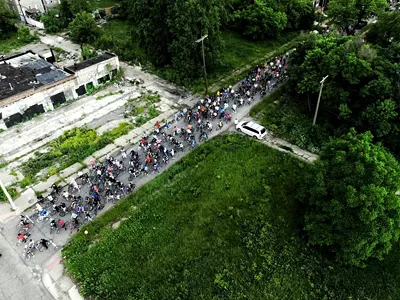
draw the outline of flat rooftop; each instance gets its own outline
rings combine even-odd
[[[58,69],[53,65],[32,52],[26,52],[26,53],[14,56],[0,61],[0,100],[2,100],[33,88],[56,82],[68,77],[72,75],[60,69]]]
[[[101,55],[75,64],[67,67],[67,69],[68,69],[74,72],[74,71],[78,71],[93,65],[97,64],[101,62],[109,59],[114,57],[116,56],[110,53],[106,52]]]

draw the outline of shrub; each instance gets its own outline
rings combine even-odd
[[[24,26],[20,26],[18,30],[18,39],[25,43],[29,43],[35,40],[35,37],[31,35],[28,27]]]

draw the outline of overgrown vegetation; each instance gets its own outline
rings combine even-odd
[[[371,260],[364,269],[340,265],[322,250],[317,250],[309,246],[302,237],[298,222],[301,218],[302,206],[295,200],[298,184],[308,166],[287,155],[266,147],[262,144],[238,135],[229,135],[215,138],[198,148],[148,184],[85,227],[87,236],[82,229],[63,250],[67,270],[78,281],[83,295],[95,299],[126,299],[129,294],[132,298],[171,299],[208,299],[217,298],[240,299],[375,299],[400,298],[400,291],[397,284],[400,268],[398,243],[385,261]],[[128,218],[115,230],[110,225],[123,218]]]
[[[36,40],[37,40],[37,37],[30,34],[29,31],[28,27],[24,26],[21,26],[18,30],[17,32],[6,34],[8,35],[0,35],[0,53],[6,54],[7,53],[11,51],[19,48]]]
[[[147,90],[146,92],[142,92],[140,97],[132,99],[128,99],[127,103],[124,106],[125,110],[124,115],[125,118],[136,117],[134,120],[136,125],[139,126],[154,118],[158,116],[159,114],[154,104],[161,101],[160,95],[154,92]]]
[[[106,97],[119,94],[123,94],[124,93],[123,90],[120,90],[116,91],[111,91],[103,95],[99,96],[96,97],[96,100],[100,100]]]
[[[250,112],[251,116],[256,119],[272,133],[303,149],[313,152],[318,153],[320,150],[329,139],[330,129],[326,126],[320,124],[312,125],[312,118],[306,114],[304,112],[301,107],[294,105],[290,98],[285,93],[285,85],[274,91],[261,102],[252,108]]]
[[[128,133],[133,127],[133,125],[125,122],[119,124],[119,126],[101,135],[97,135],[96,130],[83,127],[84,128],[75,128],[65,131],[63,135],[48,144],[48,148],[46,152],[36,152],[34,157],[22,164],[21,168],[22,172],[25,177],[20,186],[23,188],[31,184],[35,181],[36,176],[41,170],[52,167],[57,166],[57,171],[62,170],[82,160],[111,143],[117,138]]]
[[[16,199],[15,198],[18,194],[15,188],[11,187],[8,187],[7,190],[12,199]],[[2,189],[0,187],[0,202],[3,202],[8,201],[8,200]]]

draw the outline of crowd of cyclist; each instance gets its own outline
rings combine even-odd
[[[77,177],[71,180],[67,188],[63,192],[60,186],[52,184],[52,191],[47,197],[39,196],[36,204],[35,213],[30,217],[21,214],[17,244],[26,243],[25,254],[27,258],[33,257],[36,249],[46,250],[53,241],[42,238],[36,243],[30,236],[29,230],[34,224],[34,218],[38,222],[49,221],[49,231],[58,233],[62,230],[70,229],[70,233],[78,229],[84,222],[90,222],[107,203],[115,203],[128,194],[132,192],[135,186],[131,181],[136,178],[147,175],[151,172],[156,173],[165,165],[169,163],[170,159],[174,159],[177,152],[196,147],[200,143],[207,140],[209,134],[214,128],[213,123],[217,122],[216,130],[221,129],[224,123],[230,122],[239,108],[244,105],[250,105],[256,95],[263,96],[281,83],[286,77],[288,54],[269,60],[262,66],[258,66],[253,70],[237,85],[236,89],[230,86],[219,91],[214,95],[201,99],[195,107],[186,111],[182,110],[175,115],[175,124],[182,119],[184,125],[180,127],[167,122],[163,125],[157,121],[151,134],[144,133],[137,149],[126,150],[120,147],[117,157],[107,155],[101,162],[91,161],[87,173],[79,172]],[[122,173],[128,173],[128,181],[124,183],[120,178]],[[82,188],[87,185],[89,191],[83,195]],[[239,122],[236,117],[235,123]]]

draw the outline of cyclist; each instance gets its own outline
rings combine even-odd
[[[233,103],[232,108],[233,112],[236,112],[237,108],[236,102],[234,102],[234,105]]]
[[[19,241],[26,243],[27,238],[31,235],[30,234],[26,234],[18,233],[17,238]]]
[[[63,229],[67,230],[65,222],[61,219],[58,219],[58,224],[59,228],[65,228]]]
[[[45,247],[46,250],[48,250],[48,245],[49,241],[45,239],[42,239],[41,238],[40,243],[43,247]]]
[[[57,184],[53,183],[51,187],[56,193],[57,195],[59,193],[60,189],[60,188]]]
[[[218,127],[220,130],[223,126],[223,124],[221,120],[218,122]]]
[[[50,223],[50,228],[52,229],[56,229],[57,228],[57,224],[55,220],[53,218]]]
[[[60,205],[61,210],[65,213],[66,213],[67,207],[65,203],[63,201]]]
[[[85,212],[85,217],[89,222],[93,221],[93,219],[88,211]]]
[[[68,191],[64,191],[63,193],[63,197],[68,200],[69,199],[69,195]]]
[[[77,211],[77,214],[79,214],[84,211],[84,208],[82,204],[78,204],[76,211]]]
[[[32,254],[34,253],[36,249],[34,240],[32,239],[31,238],[28,244],[29,252],[30,250]]]
[[[121,151],[122,159],[126,159],[127,158],[127,154],[123,147],[122,146]]]

